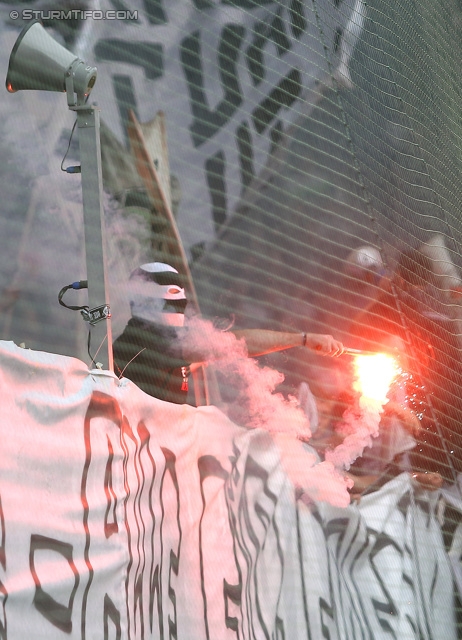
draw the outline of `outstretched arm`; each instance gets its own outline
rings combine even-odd
[[[297,332],[299,333],[273,331],[256,329],[232,330],[236,338],[245,340],[247,347],[249,356],[254,357],[301,346],[305,347],[321,355],[332,356],[342,355],[344,349],[343,344],[335,339],[330,335]]]
[[[361,494],[381,477],[377,475],[358,476],[346,471],[344,475],[354,482],[353,487],[349,489],[351,501],[359,502],[361,498]],[[429,472],[413,472],[411,476],[415,483],[417,483],[420,488],[429,491],[436,491],[442,487],[443,483],[443,479],[439,473]]]

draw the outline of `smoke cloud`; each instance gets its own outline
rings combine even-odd
[[[353,462],[362,455],[365,448],[372,446],[373,438],[379,435],[380,414],[382,407],[378,402],[362,395],[359,399],[359,410],[348,410],[344,413],[342,422],[337,428],[337,432],[345,436],[342,443],[330,451],[326,451],[325,457],[327,462],[331,463],[335,468],[348,470]]]
[[[278,445],[283,466],[296,487],[300,488],[306,501],[325,500],[337,506],[348,506],[350,499],[347,489],[353,484],[341,473],[372,443],[372,438],[378,435],[381,409],[383,401],[361,396],[356,410],[346,411],[340,431],[344,437],[343,442],[332,450],[327,452],[324,462],[309,444],[311,433],[308,419],[294,398],[287,399],[275,391],[283,377],[281,373],[267,367],[261,367],[256,360],[248,357],[245,342],[236,338],[231,332],[217,330],[210,321],[195,317],[190,320],[182,345],[185,352],[200,354],[202,358],[215,373],[223,400],[220,407],[233,421],[248,428],[260,428],[269,431]]]

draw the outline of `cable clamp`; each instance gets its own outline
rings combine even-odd
[[[92,326],[103,320],[111,319],[111,313],[109,304],[104,304],[99,306],[92,309],[82,309],[81,314],[85,321],[92,325]]]

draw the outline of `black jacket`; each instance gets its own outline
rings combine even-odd
[[[136,318],[132,318],[122,333],[113,344],[114,366],[116,374],[127,378],[133,382],[146,393],[162,400],[179,404],[187,403],[187,386],[185,382],[189,364],[182,358],[176,329],[155,324]]]

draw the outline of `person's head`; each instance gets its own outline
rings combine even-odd
[[[132,316],[158,324],[179,327],[184,325],[184,314],[187,301],[181,277],[177,270],[165,263],[153,262],[144,264],[132,272],[129,281],[129,299]]]
[[[386,274],[385,266],[378,248],[369,245],[365,245],[356,248],[349,253],[346,259],[344,270],[347,275],[368,284],[377,284],[381,278]]]

